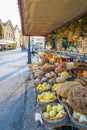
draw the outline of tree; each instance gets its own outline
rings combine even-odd
[[[2,37],[2,31],[0,29],[0,40]]]

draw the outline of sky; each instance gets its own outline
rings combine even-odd
[[[19,12],[17,0],[0,0],[0,18],[3,23],[8,22],[6,21],[11,20],[13,26],[14,28],[17,24],[20,30],[21,29],[21,25]]]

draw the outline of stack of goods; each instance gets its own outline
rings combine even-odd
[[[44,78],[43,74],[44,76],[44,72],[39,69],[35,71],[33,71],[33,75],[34,81],[35,86],[39,84],[40,83],[44,82],[48,79]]]
[[[56,94],[54,93],[56,92],[52,92],[51,91],[47,92],[43,92],[42,94],[38,94],[37,98],[38,102],[38,104],[43,105],[48,104],[46,103],[54,102],[57,98]]]
[[[55,91],[56,92],[59,85],[57,83],[52,86],[52,91]]]
[[[50,84],[55,83],[57,77],[55,73],[52,71],[48,73],[43,72],[45,71],[40,70],[38,72],[37,70],[34,74],[35,80],[34,79],[35,84],[42,83],[46,82],[46,81]]]
[[[87,78],[87,65],[83,63],[76,63],[75,61],[74,67],[74,71],[73,76],[74,74],[77,78],[72,79],[72,73],[68,73],[70,72],[67,68],[67,67],[66,63],[61,61],[61,59],[59,59],[60,61],[57,60],[58,57],[52,54],[43,53],[41,56],[41,62],[40,62],[37,64],[33,64],[31,65],[35,86],[37,97],[37,102],[38,104],[41,108],[41,113],[44,124],[51,125],[49,126],[54,128],[65,125],[68,120],[69,120],[68,117],[65,107],[66,106],[71,121],[73,125],[81,129],[81,128],[87,130],[87,86],[86,88],[87,83],[86,80],[81,79],[80,77]],[[54,101],[55,102],[57,102],[56,106],[55,104]],[[58,104],[58,99],[60,103]],[[42,107],[43,105],[43,109]]]
[[[45,112],[41,113],[43,114],[43,117],[50,118],[50,119],[59,118],[65,116],[67,114],[65,110],[63,105],[61,104],[55,104],[57,105],[53,104],[53,105],[50,104],[46,106],[46,108]]]
[[[60,84],[57,89],[57,93],[59,101],[65,103],[65,104],[69,101],[67,100],[68,96],[67,98],[69,92],[71,88],[75,86],[80,85],[80,83],[75,81],[67,81],[65,82]]]
[[[38,68],[38,64],[32,64],[34,63],[30,64],[30,66],[29,67],[33,70],[37,70]]]
[[[65,105],[63,105],[59,103],[57,104],[50,104],[41,108],[41,113],[44,124],[45,124],[52,128],[60,127],[66,124],[68,121],[69,120],[68,115],[64,106]]]
[[[55,68],[55,73],[57,74],[62,72],[66,69],[60,66],[59,66]]]
[[[57,77],[56,80],[57,83],[62,83],[66,81],[66,79],[65,78],[60,76],[61,77]]]
[[[87,130],[87,86],[77,85],[79,86],[75,86],[72,88],[71,89],[69,92],[68,97],[68,102],[71,108],[70,107],[69,113],[72,124],[81,129],[81,128]]]
[[[50,63],[45,63],[41,68],[42,71],[47,72],[54,71],[56,66],[54,65],[48,64]]]
[[[35,86],[36,85],[40,83],[46,82],[48,80],[49,83],[51,83],[55,81],[56,79],[56,73],[54,72],[56,65],[55,67],[55,63],[53,64],[51,63],[47,57],[43,57],[45,58],[42,58],[42,60],[39,64],[38,67],[39,65],[39,69],[38,69],[35,71],[33,71],[35,81],[34,79]]]
[[[46,57],[51,61],[56,61],[58,57],[57,55],[56,57],[56,55],[52,53],[40,52],[37,54],[39,55],[41,59],[45,57]]]
[[[46,63],[50,63],[49,59],[47,57],[43,57],[45,58],[42,58],[41,64],[42,66]]]
[[[39,84],[36,88],[36,92],[41,93],[47,91],[48,91],[52,88],[51,87],[48,83],[44,82],[43,84]]]
[[[69,79],[71,77],[69,73],[65,70],[66,66],[64,62],[62,65],[62,67],[59,65],[55,63],[50,62],[50,61],[46,56],[44,57],[43,57],[41,62],[38,63],[39,68],[38,69],[33,71],[34,82],[36,86],[37,85],[41,83],[47,82],[51,85],[58,83],[62,83]]]
[[[56,76],[55,72],[51,71],[51,72],[45,74],[45,76],[47,80],[48,83],[52,85],[52,84],[56,82],[56,80],[57,76]]]

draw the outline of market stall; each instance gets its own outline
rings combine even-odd
[[[1,52],[3,50],[11,49],[15,49],[16,47],[16,42],[11,40],[1,39],[0,40],[0,48]]]
[[[67,42],[64,41],[62,44],[66,51],[54,52],[44,53],[39,53],[38,55],[41,59],[41,61],[37,63],[30,64],[31,72],[31,79],[33,78],[34,85],[35,89],[37,105],[39,107],[39,111],[38,113],[40,116],[42,120],[43,124],[49,128],[54,128],[58,129],[63,126],[66,130],[65,126],[71,126],[68,128],[73,129],[73,127],[78,129],[85,130],[87,129],[87,75],[87,64],[81,62],[87,60],[86,57],[86,53],[83,53],[82,50],[78,51],[81,53],[76,52],[75,51],[73,55],[71,51],[67,53],[67,47],[63,45]],[[49,4],[49,0],[18,0],[19,9],[21,18],[22,29],[22,33],[27,36],[45,36],[51,32],[56,29],[80,18],[87,14],[87,1],[83,0],[69,0],[71,1],[65,0],[60,0],[62,1],[54,0],[50,0]],[[79,47],[81,49],[82,43]],[[80,58],[85,58],[85,60],[84,60]],[[83,48],[84,50],[84,45]]]
[[[37,109],[39,106],[39,111],[35,113],[41,114],[40,115],[44,125],[45,126],[49,128],[59,128],[63,126],[71,126],[71,128],[75,128],[82,129],[86,130],[87,128],[87,121],[86,123],[87,115],[86,116],[87,107],[85,106],[87,103],[86,99],[87,87],[87,64],[76,62],[78,63],[73,62],[73,65],[71,63],[66,61],[61,58],[61,59],[56,55],[51,52],[50,53],[44,52],[37,54],[40,56],[41,60],[41,61],[35,64],[35,63],[30,65],[31,70],[32,68],[32,72],[31,74],[34,79],[34,83],[37,100]],[[71,71],[73,70],[74,72]]]

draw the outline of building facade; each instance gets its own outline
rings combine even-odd
[[[17,43],[17,47],[20,47],[21,42],[20,39],[21,35],[20,37],[20,31],[17,25],[16,25],[14,29],[15,42]]]
[[[24,45],[22,46],[28,45],[28,36],[23,36],[21,30],[20,32],[20,45]]]
[[[20,45],[24,44],[22,45],[26,45],[28,42],[28,37],[27,36],[23,36],[21,32],[21,29],[20,31],[18,25],[14,26],[16,27],[14,28],[11,21],[9,20],[5,23],[3,23],[0,19],[0,39],[4,39],[14,41],[16,42],[16,47],[20,47]]]
[[[3,23],[4,27],[3,28],[3,39],[10,40],[14,41],[15,39],[14,33],[14,29],[12,24],[10,20],[9,20],[5,23]]]
[[[3,36],[4,27],[2,21],[0,19],[0,39],[3,39],[4,35]]]

